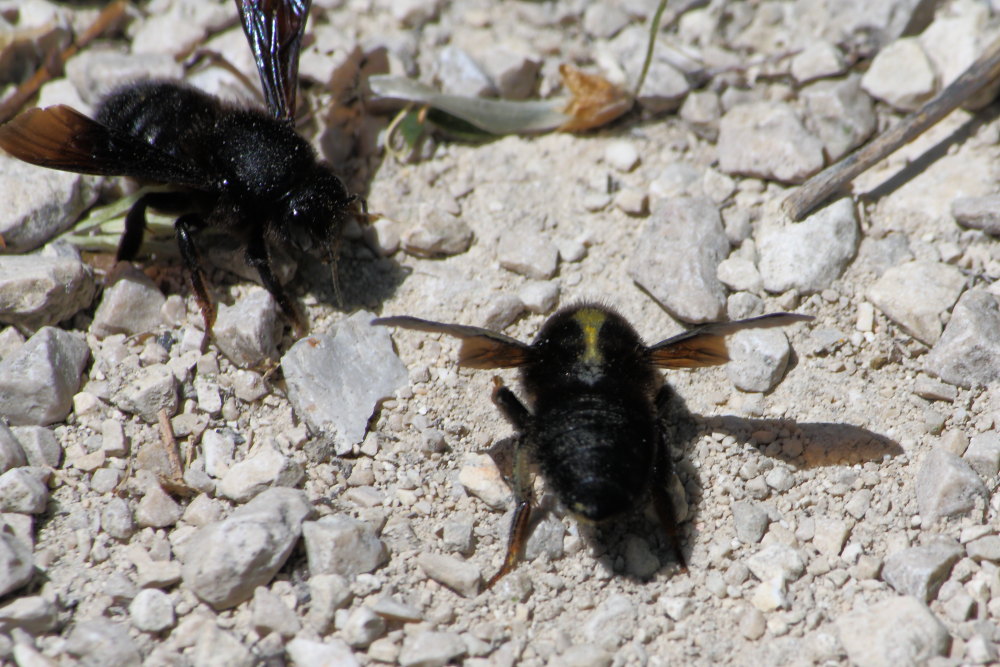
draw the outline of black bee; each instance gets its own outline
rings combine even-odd
[[[441,323],[404,316],[375,319],[374,324],[448,334],[462,339],[459,365],[479,369],[521,367],[521,383],[531,410],[497,379],[492,401],[521,434],[514,451],[513,490],[517,504],[505,559],[500,571],[487,582],[487,589],[515,567],[526,540],[530,509],[529,463],[538,464],[543,478],[572,515],[587,522],[602,522],[631,511],[652,495],[654,506],[672,544],[678,563],[685,565],[677,538],[675,514],[664,485],[671,465],[657,420],[655,398],[664,383],[656,368],[691,368],[718,365],[729,360],[724,337],[741,330],[782,326],[813,319],[806,315],[779,313],[738,321],[710,324],[695,328],[650,346],[644,344],[632,326],[617,312],[603,305],[585,304],[562,309],[546,321],[534,342],[529,345],[502,334],[477,327]]]
[[[127,85],[108,95],[98,106],[94,120],[65,105],[27,111],[0,128],[0,146],[11,155],[32,164],[79,173],[129,176],[141,181],[172,186],[176,191],[145,194],[128,212],[116,259],[131,261],[139,251],[145,228],[145,211],[149,207],[180,215],[174,223],[178,245],[210,336],[216,312],[207,292],[193,235],[207,226],[223,229],[244,243],[246,262],[257,269],[262,282],[301,335],[306,330],[302,318],[272,272],[267,243],[291,244],[302,250],[317,249],[334,260],[346,216],[360,198],[349,193],[343,183],[293,128],[299,49],[311,0],[236,0],[243,25],[254,54],[270,114],[262,110],[233,106],[183,83],[170,80],[150,80]]]

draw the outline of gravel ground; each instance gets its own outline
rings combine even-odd
[[[311,336],[295,342],[275,305],[225,240],[208,240],[213,297],[221,304],[215,339],[202,351],[202,319],[169,243],[128,270],[53,239],[92,205],[120,197],[124,182],[43,170],[0,156],[0,230],[9,253],[0,259],[0,442],[0,665],[337,665],[996,664],[1000,647],[1000,393],[1000,266],[996,107],[958,112],[854,182],[853,191],[795,225],[778,208],[792,187],[921,105],[968,66],[996,33],[998,3],[978,2],[672,2],[638,107],[609,127],[584,135],[513,136],[475,145],[430,138],[403,162],[382,149],[393,107],[336,92],[359,71],[408,75],[456,94],[554,97],[562,94],[558,65],[570,63],[626,86],[637,77],[654,1],[429,3],[410,0],[316,0],[300,67],[310,120],[302,128],[380,219],[369,228],[350,225],[339,265],[339,303],[328,267],[306,256],[277,262],[311,321]],[[538,516],[521,566],[488,592],[481,589],[502,562],[513,502],[499,465],[515,433],[489,400],[494,374],[516,388],[515,373],[458,370],[456,340],[367,325],[374,315],[403,315],[489,327],[528,341],[556,308],[587,300],[614,305],[650,344],[694,324],[786,310],[813,315],[814,322],[733,337],[728,366],[666,375],[678,396],[662,415],[676,471],[666,483],[678,503],[687,571],[681,571],[652,511],[598,527],[578,525],[536,479]],[[41,92],[39,104],[67,103],[87,113],[110,86],[142,76],[184,76],[175,54],[202,43],[257,78],[231,3],[155,0],[129,13],[122,31],[85,49]],[[0,3],[3,79],[16,81],[38,66],[42,52],[93,20],[97,9],[37,1]],[[215,94],[253,98],[230,74],[212,66],[189,77]],[[167,424],[178,442],[179,463],[163,442]]]

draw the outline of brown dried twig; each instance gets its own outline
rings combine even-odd
[[[799,221],[855,177],[919,135],[995,81],[1000,77],[1000,38],[986,50],[984,54],[950,85],[922,108],[863,147],[813,177],[786,198],[782,206],[786,214],[794,221]]]

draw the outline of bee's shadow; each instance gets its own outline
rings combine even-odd
[[[789,419],[752,419],[730,415],[704,416],[691,413],[680,395],[665,383],[656,400],[657,414],[671,464],[671,474],[676,474],[684,489],[683,500],[670,493],[678,520],[677,536],[686,560],[690,560],[694,530],[703,501],[703,481],[690,451],[699,438],[711,432],[734,437],[736,443],[754,445],[765,455],[783,460],[794,468],[805,469],[822,466],[877,462],[903,453],[903,449],[893,440],[860,427],[839,423],[802,423]],[[598,566],[604,568],[610,577],[615,575],[642,582],[649,580],[659,573],[678,569],[672,542],[665,528],[649,507],[645,512],[636,511],[622,519],[595,526],[578,523],[578,532]],[[517,435],[498,442],[489,452],[504,474],[509,475],[512,449]],[[532,515],[530,533],[552,513],[563,514],[547,492]],[[670,486],[671,478],[656,482]],[[759,443],[757,437],[769,440],[767,444]]]

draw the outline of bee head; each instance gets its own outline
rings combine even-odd
[[[292,244],[301,251],[331,255],[335,252],[342,233],[342,229],[354,198],[348,192],[342,181],[325,165],[318,165],[307,173],[286,198],[283,213],[284,230]]]
[[[561,377],[568,381],[594,384],[610,374],[640,385],[650,382],[653,374],[644,357],[645,348],[637,333],[625,319],[607,307],[589,304],[565,309],[552,316],[543,327],[533,345],[533,363],[524,369],[526,384],[547,384]]]

